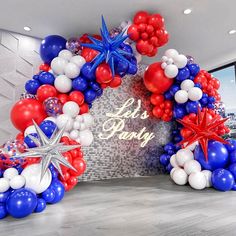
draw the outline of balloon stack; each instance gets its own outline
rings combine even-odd
[[[190,60],[184,55],[180,54],[174,49],[168,49],[160,61],[148,66],[144,75],[144,83],[146,87],[152,94],[149,101],[154,105],[153,112],[154,116],[165,121],[177,121],[172,132],[172,140],[164,146],[164,152],[160,157],[160,163],[170,175],[174,182],[179,185],[184,185],[188,182],[192,188],[200,190],[212,186],[216,189],[221,191],[236,190],[235,178],[236,164],[236,142],[233,140],[224,140],[222,137],[231,131],[224,123],[227,119],[221,117],[215,108],[215,104],[220,101],[220,96],[218,92],[220,85],[219,81],[209,73],[200,69],[199,65],[195,63],[192,59]]]
[[[166,30],[165,29],[164,22],[164,18],[159,14],[148,14],[150,13],[143,11],[141,11],[136,13],[133,19],[133,24],[130,25],[128,29],[128,33],[131,39],[136,42],[136,48],[138,52],[142,55],[146,55],[147,56],[152,57],[156,55],[158,51],[158,48],[164,45],[168,42],[169,36]]]

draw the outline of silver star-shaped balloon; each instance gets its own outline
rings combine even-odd
[[[69,168],[77,172],[77,170],[63,157],[62,153],[72,150],[76,148],[80,147],[80,145],[62,145],[64,144],[59,142],[64,132],[65,128],[65,127],[60,130],[57,133],[57,129],[55,129],[51,137],[52,138],[48,138],[36,123],[37,122],[33,121],[37,134],[39,138],[39,139],[31,135],[28,136],[35,142],[35,143],[38,147],[27,149],[27,153],[20,154],[21,157],[30,157],[41,158],[41,162],[40,162],[42,166],[41,171],[41,181],[51,163],[57,169],[61,176],[63,176],[62,170],[60,164]]]

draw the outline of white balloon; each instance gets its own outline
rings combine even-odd
[[[173,178],[173,174],[176,169],[181,169],[178,167],[174,167],[171,169],[170,176],[172,180]]]
[[[176,160],[176,155],[174,155],[176,154],[172,155],[170,159],[170,163],[172,166],[173,167],[178,167],[178,164]]]
[[[5,170],[3,176],[5,178],[9,180],[11,180],[11,179],[19,174],[17,169],[13,168],[9,168]]]
[[[55,74],[59,75],[64,74],[64,69],[68,62],[66,62],[68,61],[64,59],[59,57],[54,58],[51,62],[51,68]]]
[[[64,75],[60,75],[57,77],[56,78],[54,82],[54,85],[57,90],[62,93],[68,93],[72,88],[72,83],[71,79],[70,79]]]
[[[70,133],[70,138],[74,140],[76,140],[79,136],[79,131],[77,130],[72,130]]]
[[[174,49],[169,49],[165,51],[164,55],[168,58],[173,58],[179,55],[178,51]]]
[[[68,115],[72,117],[72,118],[76,117],[79,113],[80,109],[78,104],[76,102],[72,101],[69,101],[64,104],[62,109],[63,113]]]
[[[81,115],[77,115],[79,116],[76,116],[75,120],[76,118],[76,121],[80,122],[84,122],[83,116]]]
[[[197,87],[195,87],[191,88],[188,92],[188,98],[193,101],[197,101],[201,99],[203,94],[202,90],[201,89]]]
[[[73,125],[73,120],[69,115],[65,114],[62,114],[58,116],[56,120],[56,124],[58,128],[58,129],[62,129],[65,125],[65,131],[70,131],[72,129]]]
[[[13,189],[19,189],[23,187],[24,187],[26,181],[24,176],[20,175],[16,175],[18,176],[13,177],[10,182],[10,187]]]
[[[56,124],[56,118],[54,117],[48,117],[43,120],[47,120],[51,121]]]
[[[166,61],[167,65],[173,64],[173,62],[174,62],[172,58],[170,58]]]
[[[188,176],[184,170],[180,168],[176,169],[173,173],[172,177],[174,182],[178,185],[184,185],[186,184],[188,180]]]
[[[67,64],[64,69],[64,72],[67,77],[71,79],[76,78],[80,73],[80,68],[75,64],[70,62],[70,63]]]
[[[195,160],[188,160],[190,161],[186,161],[184,165],[184,169],[187,174],[190,175],[192,173],[196,172],[200,172],[201,170],[201,166],[199,162]]]
[[[194,156],[191,150],[187,149],[180,149],[176,154],[176,160],[178,165],[182,167],[184,166],[185,162],[190,161],[188,160],[193,160],[194,158]]]
[[[203,170],[202,172],[204,175],[206,179],[206,187],[211,187],[212,185],[211,176],[212,178],[212,172],[208,170]]]
[[[162,56],[161,61],[163,62],[167,62],[169,58],[166,56]]]
[[[71,62],[75,64],[81,69],[82,67],[86,62],[85,58],[79,55],[75,56],[74,56],[70,59],[70,63]]]
[[[25,137],[30,134],[35,133],[36,133],[36,130],[34,125],[30,125],[32,126],[28,126],[25,130],[24,133],[24,137]]]
[[[187,92],[184,90],[180,90],[176,92],[174,97],[176,102],[182,104],[188,101],[188,92]]]
[[[87,113],[86,113],[82,115],[84,123],[85,123],[87,127],[91,127],[94,123],[94,118],[91,114]]]
[[[70,137],[70,136],[69,132],[64,132],[62,136],[63,138],[63,136],[66,137]]]
[[[85,123],[81,123],[80,125],[80,129],[78,130],[82,131],[88,129],[87,125]]]
[[[70,60],[73,56],[72,52],[66,49],[62,50],[59,52],[58,58],[59,57],[68,61],[70,61]]]
[[[189,91],[189,89],[193,88],[194,86],[194,82],[192,80],[186,79],[188,80],[184,80],[181,84],[180,86],[182,90]]]
[[[163,70],[167,67],[167,63],[165,62],[164,61],[161,65],[161,67]]]
[[[0,178],[0,193],[6,192],[10,187],[9,180],[5,178]]]
[[[201,172],[193,172],[195,173],[191,173],[188,179],[190,186],[194,189],[201,190],[205,188],[206,186],[206,180],[205,175]]]
[[[185,55],[181,54],[178,55],[173,57],[174,63],[178,68],[184,68],[187,64],[187,57]]]
[[[76,120],[77,121],[74,121],[73,125],[73,129],[78,130],[80,129],[81,122],[80,122]]]
[[[164,72],[166,76],[166,77],[171,78],[172,78],[176,77],[178,73],[178,69],[176,65],[170,64],[166,66]]]
[[[93,141],[93,135],[91,131],[87,129],[86,130],[80,131],[79,134],[80,144],[83,146],[87,146],[91,145],[91,144]]]
[[[50,186],[52,179],[51,171],[48,168],[47,170],[41,181],[41,177],[42,165],[40,164],[33,164],[28,166],[22,171],[21,175],[24,177],[25,177],[26,182],[25,185],[26,188],[29,188],[36,192],[36,194],[39,194],[43,192]]]
[[[76,142],[80,143],[80,138],[78,138],[77,137]]]
[[[187,146],[186,147],[187,143],[184,143],[185,150],[186,149],[190,149],[188,150],[194,151],[194,150],[198,144],[198,141],[197,141],[193,143]]]

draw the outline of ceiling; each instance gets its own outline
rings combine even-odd
[[[145,58],[144,62],[149,63],[158,60],[165,49],[170,48],[174,48],[184,54],[193,56],[200,65],[206,69],[211,69],[223,64],[229,63],[236,59],[236,34],[229,36],[228,31],[232,29],[236,29],[236,13],[235,15],[236,4],[236,0],[179,0],[175,1],[171,0],[49,0],[42,0],[38,1],[26,0],[12,0],[10,1],[2,1],[1,5],[0,24],[0,28],[32,36],[42,38],[51,34],[58,34],[67,38],[71,36],[78,36],[84,33],[98,33],[101,22],[101,15],[103,14],[109,27],[118,26],[122,21],[131,19],[135,12],[139,10],[146,10],[153,13],[160,13],[165,19],[167,31],[170,33],[170,40],[168,45],[161,49],[157,57],[149,59]],[[192,11],[191,15],[184,15],[183,10],[190,7]],[[27,32],[23,30],[23,26],[30,26],[33,31]]]

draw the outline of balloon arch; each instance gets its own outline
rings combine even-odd
[[[123,77],[128,74],[135,75],[142,56],[155,56],[159,48],[168,42],[169,35],[165,29],[163,17],[159,14],[150,14],[144,11],[140,11],[135,14],[133,21],[122,22],[120,26],[109,31],[102,16],[101,35],[92,35],[85,34],[80,37],[74,37],[67,40],[57,35],[50,35],[43,40],[40,47],[40,55],[43,61],[37,74],[24,85],[26,91],[18,102],[11,109],[11,120],[13,124],[20,132],[14,140],[8,141],[0,148],[0,220],[9,215],[16,218],[26,217],[34,212],[41,212],[45,210],[47,204],[55,204],[62,200],[66,191],[70,191],[77,183],[77,178],[84,173],[86,166],[82,151],[83,146],[89,146],[93,141],[93,135],[89,128],[95,123],[89,112],[94,100],[100,97],[106,87],[115,88],[121,85]],[[220,85],[218,80],[194,63],[193,58],[180,54],[174,49],[168,49],[160,61],[148,66],[144,74],[144,84],[148,90],[152,92],[150,100],[153,105],[153,116],[166,122],[175,121],[172,132],[172,140],[164,146],[164,153],[160,157],[160,162],[170,174],[174,182],[179,185],[185,185],[188,181],[192,188],[197,189],[213,186],[217,190],[224,191],[236,189],[235,183],[236,171],[236,142],[232,140],[226,140],[221,137],[231,131],[223,124],[226,120],[221,117],[216,108],[220,100],[220,96],[217,91]]]

